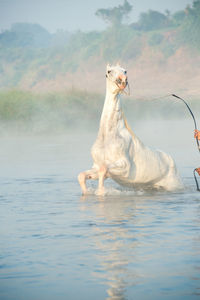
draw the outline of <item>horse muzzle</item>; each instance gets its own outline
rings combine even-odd
[[[116,83],[120,90],[124,90],[126,87],[128,83],[128,79],[127,76],[123,75],[122,75],[118,76],[118,78],[116,79]]]

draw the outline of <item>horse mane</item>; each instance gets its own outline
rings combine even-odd
[[[135,138],[135,134],[134,133],[128,124],[128,123],[125,116],[123,111],[122,110],[122,115],[124,122],[125,126],[133,138]]]

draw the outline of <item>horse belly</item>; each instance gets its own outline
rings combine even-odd
[[[146,151],[145,156],[137,157],[136,157],[135,161],[136,171],[135,175],[134,182],[139,183],[139,182],[148,183],[155,183],[168,174],[169,170],[174,164],[173,160],[170,156],[163,152],[159,151],[152,152],[149,148],[147,153]]]

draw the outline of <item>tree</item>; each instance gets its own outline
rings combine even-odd
[[[106,22],[110,24],[114,27],[121,25],[124,18],[129,16],[128,15],[132,9],[132,5],[126,0],[124,0],[124,1],[123,5],[120,5],[116,7],[105,9],[98,9],[95,14],[97,16],[101,18]]]
[[[185,11],[179,11],[175,12],[172,16],[172,21],[174,25],[179,26],[183,23],[186,16],[186,15]]]
[[[47,47],[50,45],[51,39],[51,35],[46,29],[41,26],[37,24],[23,23],[16,23],[12,25],[10,30],[7,30],[1,33],[0,34],[0,45],[8,47]]]
[[[165,15],[157,11],[150,10],[146,13],[141,13],[140,16],[139,21],[137,25],[138,28],[142,30],[147,31],[163,28],[168,24],[168,17]]]
[[[193,18],[196,22],[197,19],[200,23],[199,17],[200,19],[200,0],[194,0],[191,8],[189,5],[186,9],[186,13],[187,13],[189,17]]]
[[[187,6],[185,13],[186,11],[186,15],[181,25],[181,29],[180,31],[181,37],[184,42],[185,43],[191,46],[193,46],[199,49],[200,51],[200,0],[194,0],[192,6],[193,7]]]

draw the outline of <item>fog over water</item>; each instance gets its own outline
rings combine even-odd
[[[200,92],[199,88],[200,68],[198,23],[199,19],[194,12],[195,8],[184,9],[194,1],[186,0],[161,1],[157,0],[128,1],[134,6],[131,15],[117,27],[115,22],[106,22],[94,15],[97,9],[118,6],[127,2],[110,0],[58,1],[0,0],[0,80],[0,300],[142,300],[200,300],[200,193],[196,189],[193,173],[194,169],[200,166],[200,157],[194,137],[194,123],[185,105],[168,94],[176,93],[188,102],[196,118],[198,129],[200,125]],[[131,95],[122,95],[122,108],[132,130],[146,146],[164,151],[173,157],[185,188],[169,192],[162,190],[135,190],[122,187],[110,179],[105,181],[105,196],[97,196],[98,181],[88,181],[89,194],[83,197],[77,178],[78,174],[92,167],[91,148],[97,136],[105,94],[105,75],[107,63],[115,64],[118,60],[127,70]],[[156,25],[149,9],[159,11]],[[146,12],[144,20],[137,23],[141,12]],[[9,29],[14,22],[26,22],[15,26]]]
[[[184,184],[184,190],[172,192],[158,191],[137,191],[124,189],[111,180],[106,181],[106,193],[104,197],[96,197],[97,182],[89,182],[90,195],[83,197],[77,179],[78,173],[92,167],[90,151],[92,145],[96,138],[103,101],[101,100],[96,117],[85,119],[86,111],[80,109],[75,123],[70,124],[59,111],[47,111],[44,107],[36,114],[34,119],[3,123],[1,127],[0,170],[0,249],[0,299],[4,300],[67,299],[113,299],[199,299],[199,274],[200,262],[199,258],[200,242],[200,193],[196,191],[193,175],[194,168],[199,167],[200,159],[193,135],[193,121],[183,104],[171,102],[165,108],[166,113],[171,111],[171,119],[163,117],[163,108],[155,101],[154,105],[145,108],[144,102],[141,103],[142,107],[138,111],[138,103],[129,105],[123,100],[128,122],[136,135],[147,145],[155,149],[159,149],[171,154],[175,160]],[[173,117],[172,110],[180,110],[182,116]],[[199,117],[199,110],[192,107],[195,115]]]
[[[1,138],[0,161],[1,165],[0,178],[0,215],[1,223],[0,230],[1,238],[0,245],[1,249],[0,262],[1,267],[0,278],[0,298],[4,300],[22,299],[100,299],[199,299],[199,262],[200,238],[199,234],[200,194],[196,190],[192,172],[195,167],[199,166],[199,158],[193,138],[191,119],[183,120],[138,122],[132,127],[140,138],[151,147],[159,148],[171,154],[175,159],[185,186],[183,191],[175,192],[135,191],[123,190],[111,180],[106,183],[106,196],[98,197],[93,193],[98,185],[94,182],[89,184],[93,194],[82,197],[76,174],[91,166],[90,148],[96,136],[95,130],[69,131],[62,135],[30,136],[5,136]]]

